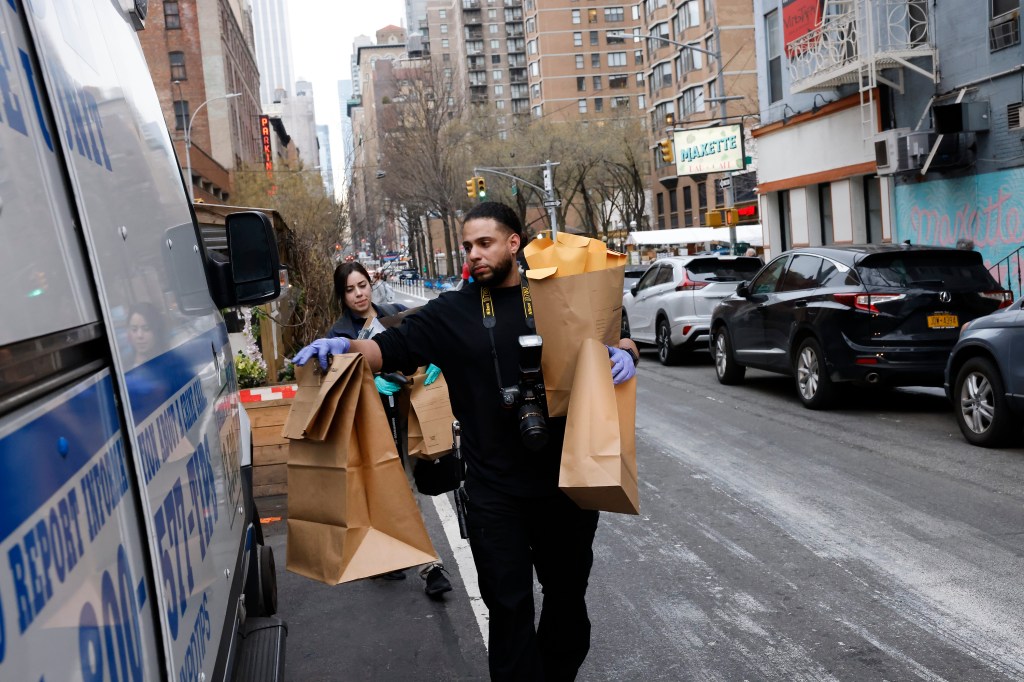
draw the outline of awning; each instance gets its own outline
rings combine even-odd
[[[710,242],[729,243],[729,229],[725,227],[716,228],[706,227],[694,227],[659,230],[631,232],[625,243],[635,245],[661,245],[690,244]],[[764,242],[760,223],[751,225],[740,225],[736,227],[736,241],[749,243],[753,246],[762,246]]]

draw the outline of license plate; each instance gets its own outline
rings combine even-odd
[[[935,314],[927,316],[927,323],[929,328],[934,329],[948,329],[957,328],[959,325],[958,320],[958,316],[954,314],[943,313],[939,314]]]

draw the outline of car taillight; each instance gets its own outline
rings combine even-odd
[[[682,282],[679,282],[675,289],[677,291],[690,291],[702,289],[708,285],[708,282],[704,281],[694,281],[689,279],[685,271],[684,272]]]
[[[879,304],[887,303],[897,301],[905,298],[905,294],[870,294],[841,293],[837,294],[833,294],[833,298],[838,302],[855,309],[875,313],[881,312],[875,306]]]
[[[1013,296],[1010,291],[1000,290],[995,291],[983,292],[979,294],[984,298],[999,301],[998,309],[1009,307],[1013,302]]]

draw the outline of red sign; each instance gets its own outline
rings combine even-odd
[[[782,6],[783,30],[783,35],[786,46],[786,54],[791,57],[797,52],[790,50],[789,43],[806,35],[821,24],[823,0],[783,0]]]
[[[272,173],[273,167],[273,157],[270,134],[269,117],[266,115],[260,115],[260,124],[263,158],[264,166],[268,176]]]

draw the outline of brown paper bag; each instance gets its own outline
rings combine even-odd
[[[439,458],[452,450],[452,424],[455,419],[453,415],[446,383],[442,374],[429,386],[424,385],[425,373],[417,373],[413,378],[413,384],[409,394],[408,431],[408,454],[412,457],[430,460]]]
[[[617,386],[612,383],[607,349],[598,340],[586,339],[581,345],[572,395],[570,400],[559,473],[559,487],[581,508],[629,514],[639,514],[639,503],[635,439],[636,380],[632,379]]]
[[[298,390],[283,432],[290,439],[288,468],[287,570],[332,585],[415,566],[437,559],[403,470],[367,363],[360,354],[336,355],[326,375],[315,374],[315,362],[296,368]]]
[[[611,268],[558,278],[548,270],[527,271],[538,334],[542,336],[544,343],[541,361],[549,413],[551,417],[566,416],[581,342],[585,338],[597,339],[608,345],[617,345],[620,337],[624,265]]]

